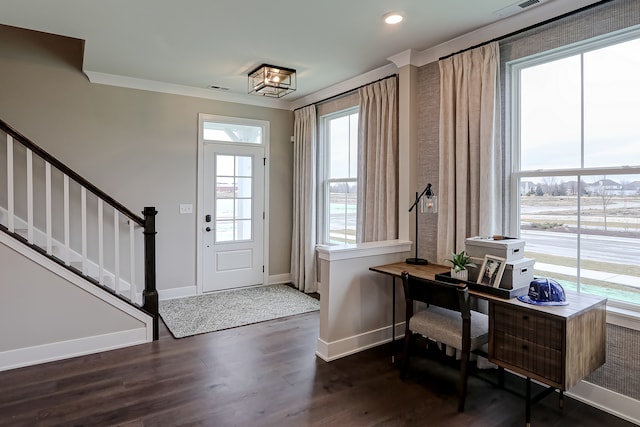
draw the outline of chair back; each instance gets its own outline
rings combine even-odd
[[[408,307],[411,306],[411,312],[413,311],[412,306],[413,301],[419,301],[431,305],[437,306],[451,310],[460,312],[463,319],[470,319],[471,315],[470,313],[468,289],[465,283],[455,284],[421,278],[403,272],[402,275],[405,299]]]

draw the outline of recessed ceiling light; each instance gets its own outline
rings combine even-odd
[[[400,14],[396,12],[392,12],[385,14],[384,17],[383,16],[385,23],[392,25],[400,22],[403,20],[403,16]]]

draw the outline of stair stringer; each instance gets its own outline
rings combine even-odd
[[[89,294],[91,299],[97,303],[107,305],[137,321],[136,326],[126,330],[109,331],[98,334],[53,342],[33,343],[22,348],[13,348],[0,352],[0,371],[105,351],[149,342],[153,341],[153,320],[152,316],[132,306],[118,297],[104,290],[85,280],[54,261],[23,244],[5,233],[0,232],[0,244],[42,267],[49,274],[58,276],[65,285],[75,286]],[[66,307],[51,307],[52,310],[64,310]],[[13,323],[11,319],[3,319],[4,322]],[[4,288],[0,284],[0,297]]]

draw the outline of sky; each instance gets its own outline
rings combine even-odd
[[[582,58],[578,55],[523,69],[521,76],[521,139],[522,143],[521,160],[521,170],[576,168],[581,166],[580,154],[582,118],[581,89],[581,64],[583,60],[584,82],[584,167],[640,166],[640,54],[640,39],[637,39],[585,53]]]

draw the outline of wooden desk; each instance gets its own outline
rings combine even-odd
[[[421,265],[416,265],[408,264],[405,262],[398,262],[398,263],[383,265],[381,266],[371,267],[370,270],[400,278],[403,271],[407,271],[409,274],[429,279],[435,280],[435,274],[442,274],[450,271],[450,267],[433,264]]]
[[[541,306],[524,303],[516,299],[504,300],[492,299],[489,304],[489,361],[526,377],[526,425],[530,426],[531,396],[531,378],[549,386],[537,399],[556,389],[560,391],[560,406],[564,392],[572,387],[604,363],[606,358],[606,299],[567,291],[567,300],[571,303],[566,306]]]
[[[606,298],[566,291],[569,306],[541,306],[524,303],[515,298],[505,299],[469,289],[469,294],[489,301],[489,361],[526,377],[526,425],[530,425],[531,378],[549,386],[548,391],[559,390],[562,399],[562,393],[572,387],[605,362],[606,348]],[[394,292],[396,278],[400,278],[403,271],[419,277],[434,280],[436,274],[450,271],[448,267],[436,265],[411,265],[403,262],[369,268],[370,270],[393,276]],[[395,328],[395,311],[393,317]]]

